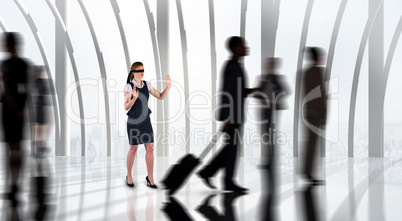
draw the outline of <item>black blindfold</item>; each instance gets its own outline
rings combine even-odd
[[[144,72],[144,69],[140,70],[131,70],[130,73],[139,73]]]

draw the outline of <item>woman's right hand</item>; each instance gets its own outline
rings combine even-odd
[[[132,93],[133,97],[133,100],[136,100],[137,99],[139,95],[139,90],[138,92],[137,87],[133,87]]]

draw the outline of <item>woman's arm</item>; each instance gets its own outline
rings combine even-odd
[[[161,94],[159,91],[157,91],[153,86],[151,90],[149,90],[150,94],[154,96],[156,98],[160,100],[163,100],[166,96],[168,93],[171,87],[171,79],[169,75],[167,75],[166,82],[167,87],[165,89]]]
[[[138,97],[138,93],[139,93],[136,89],[136,88],[135,86],[132,92],[133,98],[132,100],[131,98],[131,94],[129,92],[125,91],[124,94],[124,106],[125,110],[129,110],[134,104],[136,100]]]

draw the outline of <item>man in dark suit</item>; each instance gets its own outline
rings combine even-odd
[[[327,104],[325,83],[323,74],[324,72],[324,68],[320,67],[324,56],[322,51],[320,48],[312,47],[307,49],[311,66],[306,70],[302,79],[302,84],[304,88],[303,109],[304,107],[303,116],[304,122],[307,127],[307,142],[303,167],[302,172],[308,182],[315,184],[323,184],[323,182],[315,179],[313,174],[314,170],[314,164],[316,164],[319,145],[319,138],[326,123],[327,113]]]
[[[8,53],[8,57],[0,64],[0,73],[2,84],[2,92],[3,92],[1,100],[2,104],[2,129],[7,148],[5,160],[6,162],[7,173],[10,178],[9,193],[5,195],[11,203],[11,219],[16,220],[18,219],[18,211],[19,203],[18,199],[20,175],[23,164],[23,151],[21,141],[23,138],[23,129],[25,120],[24,111],[28,93],[28,81],[29,63],[24,59],[19,57],[18,51],[20,40],[21,39],[19,34],[12,32],[5,32],[3,38],[5,51]]]
[[[248,48],[246,47],[244,38],[237,37],[231,37],[228,42],[228,48],[232,54],[231,60],[227,61],[224,69],[222,81],[223,83],[222,91],[220,93],[220,103],[218,117],[217,121],[223,121],[224,123],[222,131],[226,133],[228,139],[225,140],[226,145],[221,150],[198,174],[203,181],[211,188],[215,189],[216,188],[211,182],[210,178],[220,169],[225,169],[224,186],[224,190],[240,192],[248,190],[235,184],[233,179],[236,165],[237,155],[240,143],[240,130],[244,120],[244,102],[247,95],[257,89],[249,89],[245,88],[247,81],[242,65],[239,61],[240,59],[248,54]]]

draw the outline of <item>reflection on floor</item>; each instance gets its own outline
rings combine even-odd
[[[222,220],[260,220],[267,211],[266,196],[267,185],[262,178],[263,170],[259,169],[260,158],[241,158],[237,172],[239,184],[251,189],[248,194],[229,193],[218,190],[210,190],[196,176],[192,176],[179,192],[172,197],[168,197],[163,189],[150,189],[145,185],[146,169],[144,159],[136,159],[133,172],[136,187],[130,190],[125,184],[126,167],[124,158],[49,157],[48,160],[54,173],[49,189],[52,197],[51,202],[54,206],[52,219],[57,220]],[[402,212],[400,206],[402,202],[402,158],[340,158],[336,159],[327,157],[322,159],[318,173],[319,177],[326,180],[326,186],[309,186],[301,180],[297,174],[297,158],[280,159],[277,167],[276,210],[276,217],[280,220],[304,220],[308,217],[314,217],[318,220],[402,220]],[[29,182],[32,172],[32,159],[26,163],[20,200],[23,202],[21,212],[23,219],[32,217],[29,206],[32,202]],[[175,161],[167,157],[155,157],[155,178],[160,181],[167,170]],[[8,201],[0,200],[1,221],[6,219],[8,212]],[[2,156],[0,168],[1,191],[4,192],[5,175],[4,160]],[[221,172],[213,181],[220,188]]]

